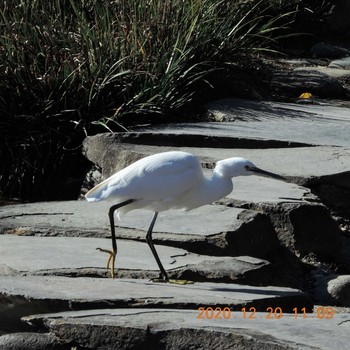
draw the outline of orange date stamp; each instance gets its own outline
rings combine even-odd
[[[320,306],[315,309],[313,313],[307,313],[306,307],[298,309],[297,307],[293,308],[292,313],[283,313],[283,309],[280,307],[267,307],[265,312],[257,312],[256,307],[250,307],[248,308],[244,307],[239,311],[233,313],[229,307],[199,307],[198,312],[197,319],[201,320],[210,319],[226,319],[224,320],[233,319],[250,319],[248,320],[267,319],[271,320],[273,319],[278,320],[282,318],[286,315],[293,315],[295,319],[307,319],[305,318],[323,319],[328,320],[333,318],[335,310],[331,307],[326,307]]]

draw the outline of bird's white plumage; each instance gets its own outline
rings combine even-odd
[[[117,204],[130,199],[134,202],[118,209],[118,216],[132,210],[142,208],[158,212],[173,209],[181,209],[190,210],[222,198],[232,191],[232,177],[244,175],[253,175],[255,170],[266,176],[278,176],[255,167],[253,163],[243,158],[231,158],[218,161],[210,179],[206,178],[203,173],[200,162],[197,157],[189,153],[176,151],[154,154],[139,160],[113,175],[89,191],[86,195],[86,199],[91,202],[108,199]]]
[[[189,209],[181,199],[189,192],[194,191],[205,179],[202,172],[200,161],[193,155],[186,152],[173,152],[160,153],[143,158],[123,169],[96,186],[86,194],[87,201],[98,201],[106,199],[112,200],[117,203],[125,200],[132,199],[136,201],[118,210],[118,214],[139,208],[149,209],[153,211],[163,211],[172,208],[185,208]]]

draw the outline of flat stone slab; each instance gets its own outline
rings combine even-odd
[[[0,235],[0,275],[35,275],[96,276],[108,273],[105,267],[108,256],[98,251],[96,247],[109,248],[111,244],[110,240],[93,238],[63,237],[48,237],[5,235]],[[246,256],[238,257],[219,257],[195,254],[179,248],[155,245],[164,267],[172,278],[183,278],[183,273],[191,274],[196,281],[200,280],[215,281],[220,280],[248,283],[254,285],[267,285],[273,281],[271,267],[268,261]],[[116,268],[117,278],[135,276],[143,278],[151,278],[158,277],[159,271],[155,260],[147,244],[133,241],[118,240],[118,252],[116,262]]]
[[[57,230],[65,231],[69,236],[69,232],[77,230],[84,231],[96,231],[103,230],[109,232],[108,208],[112,205],[111,202],[103,201],[96,203],[90,203],[83,200],[81,201],[41,202],[4,206],[0,207],[0,224],[2,228],[33,227],[37,229],[48,229],[53,233]],[[208,236],[239,227],[240,223],[236,218],[243,210],[235,208],[228,208],[224,206],[207,205],[187,213],[180,211],[173,210],[161,214],[154,228],[154,232],[160,232],[178,234],[192,234],[202,236]],[[116,222],[116,225],[125,228],[134,228],[147,231],[149,225],[153,215],[151,211],[143,210],[139,210],[124,216],[120,222]],[[203,219],[209,216],[213,216],[217,220],[207,220],[207,224],[203,225]],[[119,236],[123,237],[123,232],[117,232]]]
[[[111,249],[111,240],[95,238],[67,237],[42,237],[7,235],[0,235],[0,265],[6,265],[12,269],[24,273],[42,273],[49,270],[68,269],[97,269],[106,267],[107,255],[96,250],[97,246],[107,249]],[[158,270],[158,267],[149,247],[146,243],[122,240],[117,240],[118,250],[116,263],[116,267],[120,269],[145,270]],[[198,264],[217,259],[214,257],[190,253],[182,249],[178,248],[157,245],[156,247],[165,269],[175,269],[192,264]]]
[[[112,204],[106,200],[93,204],[83,200],[81,201],[41,202],[4,206],[0,207],[0,223],[2,230],[6,229],[23,228],[23,231],[15,231],[10,233],[25,234],[36,230],[39,234],[41,229],[45,232],[69,235],[79,232],[110,232],[108,214],[108,209]],[[236,230],[242,224],[242,220],[237,219],[238,214],[243,213],[243,209],[233,208],[217,205],[207,205],[186,213],[182,211],[173,210],[161,213],[154,228],[155,238],[157,232],[178,235],[209,236],[224,232]],[[121,229],[116,233],[118,237],[124,238],[127,230],[129,236],[131,228],[138,230],[147,231],[149,225],[152,218],[152,212],[145,210],[138,210],[123,216],[122,221],[117,221],[116,225]],[[209,217],[215,217],[215,220],[204,220]]]
[[[350,171],[350,147],[326,146],[306,147],[270,148],[235,148],[231,147],[217,148],[186,146],[176,146],[176,149],[192,153],[199,157],[204,166],[211,167],[219,160],[234,157],[243,157],[248,159],[260,168],[274,172],[287,177],[307,179],[313,177],[319,177],[332,175]],[[174,146],[167,145],[163,146],[148,145],[146,139],[144,144],[135,144],[133,138],[127,135],[139,136],[142,141],[146,133],[135,133],[125,134],[121,140],[118,134],[99,134],[85,139],[84,146],[88,159],[102,167],[104,176],[108,176],[140,158],[160,152],[174,150]],[[258,177],[262,185],[271,182],[280,188],[284,185],[283,192],[297,191],[295,197],[302,197],[302,190],[295,187],[289,188],[289,184],[279,181]],[[159,129],[159,135],[166,131],[166,135],[171,135],[171,131],[183,135],[187,132],[194,133],[195,129],[190,124],[183,129],[180,123],[173,126],[167,126],[169,130]],[[253,186],[258,176],[242,177],[256,189],[256,194],[258,197],[261,186]],[[205,124],[197,128],[202,134],[212,134],[212,124]],[[224,123],[216,123],[222,132],[231,133],[230,124],[233,128],[236,123],[229,123],[227,129]],[[284,194],[279,191],[276,195],[272,192],[271,196],[275,198]],[[233,180],[234,185],[242,178],[235,178]],[[152,137],[158,139],[156,131]],[[247,128],[254,122],[247,122]],[[262,127],[266,122],[259,123]],[[233,195],[237,189],[235,185]],[[176,143],[176,136],[173,142]]]
[[[323,105],[302,105],[290,103],[264,102],[247,101],[234,99],[227,99],[225,100],[220,100],[209,105],[209,110],[215,113],[220,113],[229,117],[231,116],[236,118],[235,123],[224,123],[220,129],[224,130],[228,133],[242,137],[247,137],[305,143],[315,145],[350,146],[350,141],[348,136],[350,133],[350,112],[348,108],[338,107]]]
[[[255,176],[249,177],[239,177],[234,180],[234,190],[226,198],[236,201],[251,203],[263,203],[274,204],[291,202],[292,203],[313,201],[317,201],[317,197],[311,193],[310,189],[298,185],[293,183],[289,183],[272,179]]]
[[[314,71],[329,75],[330,76],[334,78],[346,78],[350,77],[350,70],[348,69],[343,69],[339,67],[334,67],[335,64],[331,65],[330,67],[297,67],[293,70],[295,71],[299,71],[304,72],[302,71],[309,72],[313,72]]]
[[[268,251],[276,249],[278,241],[270,221],[267,216],[254,211],[228,207],[224,205],[207,205],[187,213],[180,211],[169,211],[162,213],[156,223],[153,236],[154,242],[181,247],[196,253],[214,255],[226,255],[230,256],[245,255],[259,257],[264,257]],[[68,201],[66,202],[45,202],[13,205],[0,207],[0,219],[1,231],[6,234],[59,236],[110,237],[109,221],[107,213],[110,203],[106,202],[90,203],[83,201]],[[121,222],[117,221],[116,235],[118,239],[123,238],[138,240],[144,240],[152,217],[152,213],[143,209],[126,214]],[[104,244],[109,248],[111,243]]]
[[[73,339],[77,344],[93,347],[111,344],[119,349],[140,348],[148,348],[151,343],[154,349],[160,346],[167,348],[192,348],[211,349],[215,348],[228,349],[286,349],[325,350],[332,349],[347,350],[349,345],[350,313],[336,313],[330,318],[324,318],[327,314],[324,307],[315,308],[315,312],[303,314],[299,308],[299,314],[288,314],[279,309],[273,308],[256,313],[239,311],[225,312],[204,310],[203,314],[197,310],[149,309],[103,309],[30,316],[23,319],[27,322],[48,330],[56,335],[60,340],[68,342]],[[216,305],[211,305],[214,310]]]
[[[223,120],[222,122],[202,123],[192,123],[147,127],[147,132],[155,132],[175,134],[186,134],[209,135],[213,137],[246,138],[253,140],[275,140],[287,143],[293,142],[302,144],[326,146],[350,146],[350,112],[348,108],[325,105],[303,105],[292,103],[261,101],[255,101],[236,99],[223,99],[208,104],[209,111],[215,115],[217,119]],[[224,120],[231,120],[235,122],[228,122]]]
[[[219,306],[240,307],[246,305],[254,306],[258,310],[265,310],[269,306],[279,306],[292,311],[292,307],[305,307],[311,311],[312,304],[308,295],[295,289],[283,287],[257,287],[245,285],[222,283],[199,282],[184,285],[165,283],[157,283],[141,279],[73,278],[54,276],[0,276],[0,301],[3,306],[0,311],[0,320],[4,318],[11,308],[15,311],[16,306],[20,307],[25,302],[31,303],[34,307],[37,303],[46,308],[52,307],[55,302],[62,311],[74,309],[91,308],[111,306],[130,306],[141,307],[161,305],[170,307],[193,308],[201,306]]]
[[[0,235],[0,275],[6,276],[11,275],[35,275],[92,276],[96,277],[107,273],[106,265],[107,255],[97,251],[96,247],[108,248],[111,244],[110,240],[94,238],[62,237],[44,237],[5,235]],[[231,257],[218,257],[191,253],[183,249],[160,245],[155,245],[164,267],[172,278],[183,278],[183,273],[189,274],[197,281],[216,281],[221,280],[248,283],[252,285],[265,285],[274,281],[269,275],[274,274],[268,261],[247,256]],[[133,241],[117,240],[118,252],[116,262],[116,268],[117,278],[133,277],[144,278],[151,278],[158,277],[159,273],[158,266],[147,244]]]

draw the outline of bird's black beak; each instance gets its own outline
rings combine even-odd
[[[258,174],[259,175],[274,178],[280,180],[286,181],[288,180],[284,177],[280,175],[270,172],[263,170],[257,167],[252,167],[250,166],[247,170],[251,171]]]

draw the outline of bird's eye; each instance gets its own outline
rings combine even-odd
[[[249,171],[250,170],[250,166],[248,165],[246,165],[244,166],[245,170]]]

